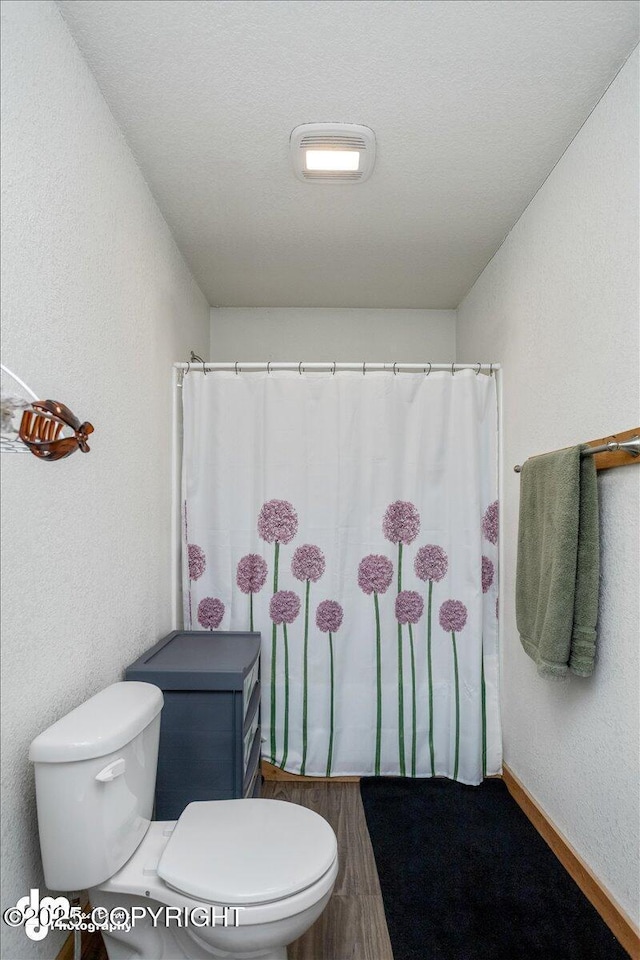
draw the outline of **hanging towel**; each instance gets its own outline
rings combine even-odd
[[[563,679],[568,671],[583,677],[591,675],[594,665],[598,600],[599,562],[598,500],[595,463],[591,456],[581,457],[581,448],[577,446],[527,460],[523,466],[521,476],[516,589],[516,618],[522,644],[526,652],[536,663],[540,675]]]

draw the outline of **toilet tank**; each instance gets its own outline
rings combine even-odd
[[[151,684],[131,681],[113,684],[83,703],[35,738],[30,747],[29,758],[34,763],[39,834],[46,885],[53,890],[81,890],[100,884],[113,875],[131,856],[142,840],[151,822],[157,764],[160,721],[163,697],[159,688]]]

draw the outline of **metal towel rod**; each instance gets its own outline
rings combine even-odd
[[[627,453],[634,458],[640,456],[640,435],[637,435],[627,440],[621,441],[611,441],[607,443],[593,447],[589,447],[581,451],[581,456],[588,456],[600,453],[622,451]],[[519,474],[522,470],[522,466],[519,463],[514,466],[514,471]]]

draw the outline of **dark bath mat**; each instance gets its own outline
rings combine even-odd
[[[362,778],[361,793],[379,875],[391,942],[395,960],[629,960],[624,950],[508,792],[502,780],[490,779],[475,788],[444,779]]]

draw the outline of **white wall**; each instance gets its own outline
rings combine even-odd
[[[210,359],[222,361],[247,360],[252,361],[272,360],[347,361],[359,360],[408,362],[425,360],[433,362],[455,359],[455,310],[319,308],[266,308],[211,308],[211,340]]]
[[[514,589],[519,481],[511,467],[529,456],[638,425],[638,231],[637,52],[628,62],[504,243],[458,308],[458,359],[472,361],[478,356],[500,359],[504,366],[504,444],[505,618],[503,717],[506,761],[624,909],[638,921],[639,738],[638,547],[638,465],[600,474],[602,563],[597,664],[593,678],[558,685],[537,676],[534,664],[523,652],[515,628]]]
[[[29,742],[38,732],[94,692],[121,677],[123,667],[170,628],[170,515],[171,361],[208,349],[209,307],[188,270],[97,87],[53,3],[48,0],[8,0],[2,12],[3,102],[2,160],[3,172],[3,360],[42,397],[59,399],[96,426],[89,453],[48,465],[29,455],[3,456],[2,730],[3,910],[42,881],[36,825],[33,778],[27,756]],[[55,956],[64,936],[51,934],[39,945],[2,925],[2,957],[12,960]]]

